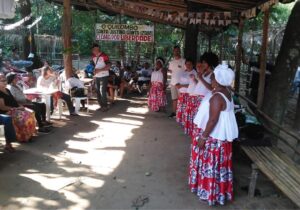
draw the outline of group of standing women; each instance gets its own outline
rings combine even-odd
[[[234,105],[232,97],[231,86],[234,80],[235,73],[225,64],[219,65],[219,60],[216,54],[209,52],[204,53],[200,58],[196,65],[196,70],[194,70],[194,64],[191,60],[183,59],[180,55],[180,48],[176,45],[173,50],[174,58],[169,64],[169,70],[171,73],[171,93],[173,104],[173,112],[169,117],[176,117],[176,121],[184,128],[184,132],[192,138],[191,145],[188,182],[190,190],[198,196],[200,200],[208,202],[209,206],[217,204],[224,205],[226,201],[233,201],[233,196],[232,148],[232,141],[238,137],[238,129],[234,113]],[[158,63],[164,64],[158,58],[156,64],[157,69],[152,76],[150,92],[148,100],[150,109],[156,111],[166,103],[165,94],[166,85],[162,81],[157,75],[164,76],[160,72],[162,68]]]

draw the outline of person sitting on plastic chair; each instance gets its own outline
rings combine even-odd
[[[72,77],[68,78],[65,83],[65,91],[69,93],[70,93],[71,97],[87,97],[87,95],[85,93],[85,87],[83,82],[79,79],[74,76],[76,75],[72,75]],[[85,103],[85,101],[83,100],[81,100],[82,109],[86,110]]]

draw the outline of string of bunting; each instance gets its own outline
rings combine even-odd
[[[131,2],[126,1],[123,6],[129,10],[144,14],[148,16],[155,17],[165,21],[183,25],[190,24],[195,24],[211,26],[225,26],[229,25],[233,23],[237,23],[239,22],[237,17],[238,17],[237,13],[233,14],[232,12],[197,12],[199,13],[191,12],[175,12],[163,11],[159,9],[155,8],[150,8],[145,6],[141,6]]]
[[[269,9],[271,7],[275,5],[280,1],[278,0],[272,0],[268,1],[262,4],[256,8],[255,6],[254,8],[241,12],[241,16],[247,19],[253,18],[257,16],[257,9],[258,9],[264,12],[265,11]]]
[[[99,0],[97,1],[108,5],[114,8],[119,7],[123,11],[127,10],[128,12],[132,12],[141,14],[152,17],[157,18],[164,21],[181,25],[192,24],[196,24],[203,25],[220,27],[227,26],[231,24],[235,24],[239,22],[239,18],[241,17],[249,19],[257,16],[257,10],[265,11],[271,7],[279,2],[279,0],[270,0],[256,7],[240,12],[193,12],[171,11],[164,8],[159,8],[138,3],[124,0]]]

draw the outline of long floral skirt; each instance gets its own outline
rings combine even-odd
[[[210,138],[206,141],[204,149],[199,149],[198,144],[198,138],[202,131],[199,129],[195,131],[195,135],[192,141],[191,150],[190,164],[189,169],[189,184],[191,192],[196,193],[200,200],[204,200],[208,202],[209,205],[213,205],[218,204],[224,205],[226,200],[231,202],[233,199],[233,184],[232,161],[232,143],[230,142],[217,140],[217,139]]]
[[[180,93],[177,104],[176,116],[176,120],[180,125],[184,126],[184,117],[183,119],[184,114],[184,110],[186,109],[188,97],[190,95],[187,93]]]
[[[185,134],[187,134],[192,137],[194,126],[194,125],[193,121],[199,107],[203,98],[203,96],[189,96],[187,101],[187,105],[183,115],[184,129]]]
[[[32,111],[28,109],[23,110],[17,109],[12,109],[9,113],[9,114],[12,118],[13,123],[16,133],[16,137],[18,142],[28,142],[36,132],[36,124],[35,113]]]
[[[152,82],[151,87],[149,93],[148,101],[148,105],[151,111],[160,111],[158,110],[162,107],[165,107],[167,102],[166,95],[166,94],[163,88],[163,84],[159,82]]]

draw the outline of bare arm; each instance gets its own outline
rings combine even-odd
[[[203,76],[201,75],[200,74],[199,79],[204,85],[207,89],[212,91],[213,89],[211,84],[204,80]]]

